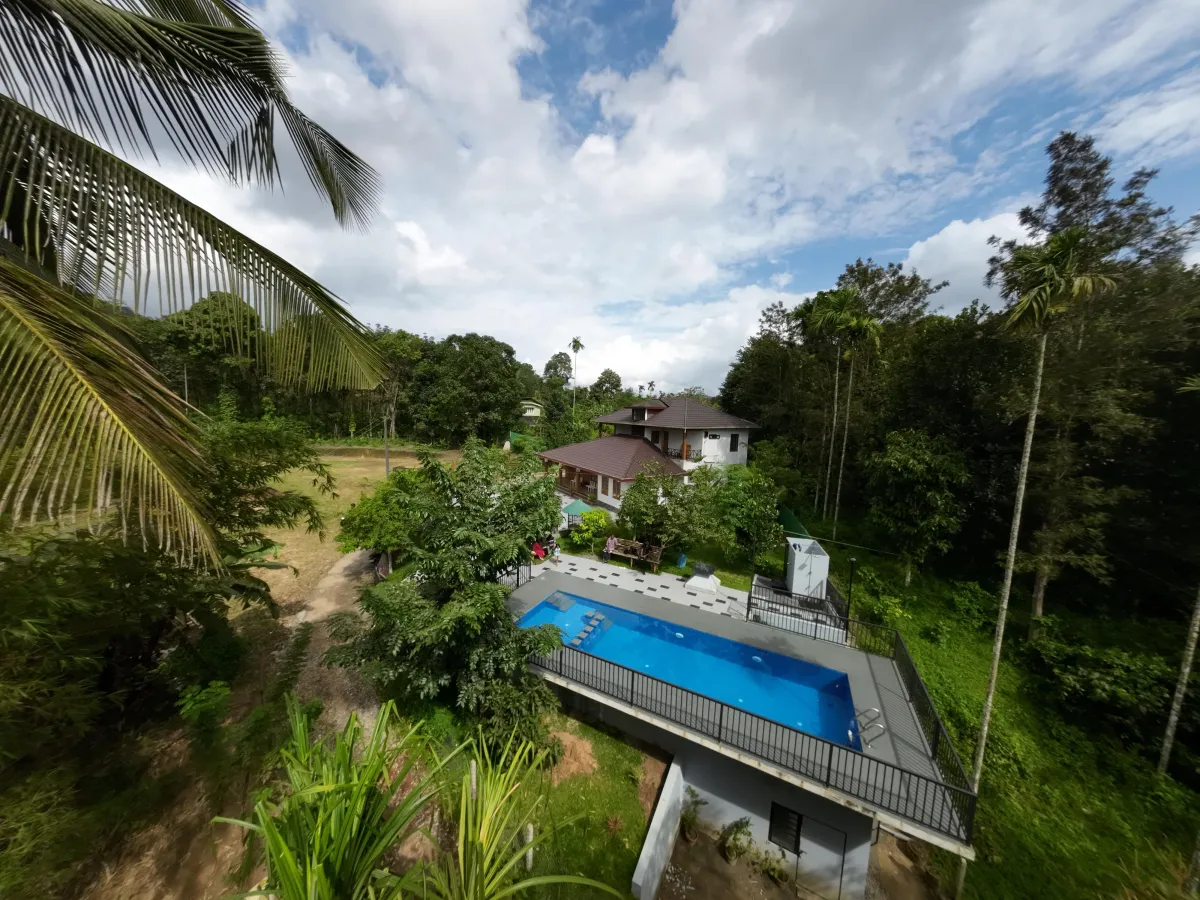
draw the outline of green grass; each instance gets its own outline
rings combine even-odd
[[[1023,602],[1014,598],[989,741],[974,838],[979,860],[971,866],[966,897],[984,900],[1010,900],[1042,896],[1059,900],[1154,896],[1147,884],[1172,884],[1186,867],[1196,832],[1197,795],[1171,780],[1156,777],[1152,762],[1065,719],[1040,693],[1042,684],[1021,665]],[[903,597],[908,617],[899,629],[969,772],[987,681],[993,637],[991,624],[979,629],[962,623],[953,606],[954,587],[926,567],[906,590],[901,566],[895,558],[828,544],[837,583],[845,590],[851,554],[891,583],[889,589]],[[935,852],[932,865],[944,888],[952,887],[958,860]],[[1091,626],[1095,635],[1120,642],[1126,624],[1096,620]],[[838,538],[875,547],[871,533],[843,522]],[[949,623],[945,637],[937,644],[925,637],[937,622]],[[1144,630],[1138,625],[1131,630],[1141,641]],[[812,531],[828,535],[828,529],[813,524]]]
[[[597,764],[596,772],[568,778],[556,786],[551,785],[548,773],[541,789],[546,789],[545,824],[560,822],[574,816],[582,816],[579,820],[562,828],[536,854],[533,874],[576,874],[595,879],[627,893],[648,827],[647,818],[638,800],[638,786],[633,773],[640,773],[644,757],[641,752],[618,738],[561,714],[551,728],[573,733],[589,742]],[[545,898],[572,897],[591,894],[576,887],[566,886],[530,895]]]

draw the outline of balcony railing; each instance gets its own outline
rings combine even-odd
[[[791,772],[964,843],[970,842],[977,797],[969,788],[961,764],[943,731],[922,684],[919,702],[908,680],[917,676],[900,636],[892,631],[898,667],[913,699],[922,727],[942,740],[933,751],[943,778],[930,777],[866,755],[851,748],[790,727],[577,649],[565,646],[550,656],[530,658],[533,666],[599,692],[732,748],[763,759]],[[878,627],[843,619],[845,633],[870,634]]]
[[[699,450],[689,449],[688,453],[685,455],[681,449],[677,448],[669,448],[664,451],[669,458],[696,462],[701,462],[703,455]]]

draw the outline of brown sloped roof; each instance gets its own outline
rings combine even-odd
[[[685,472],[677,463],[652,444],[639,437],[614,435],[601,437],[590,441],[568,445],[551,450],[539,452],[538,456],[549,461],[622,480],[632,480],[650,464],[657,463],[666,475],[681,475]]]
[[[697,400],[687,397],[671,397],[658,400],[666,406],[659,412],[647,411],[647,419],[635,423],[650,426],[676,428],[758,428],[756,424],[717,409]],[[633,407],[627,407],[596,418],[594,422],[609,424],[635,424],[632,416]]]

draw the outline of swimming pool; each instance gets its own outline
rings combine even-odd
[[[549,624],[559,627],[564,644],[755,714],[857,750],[861,748],[848,678],[845,673],[563,592],[557,591],[527,611],[518,622],[523,628]]]

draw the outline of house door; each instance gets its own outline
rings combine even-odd
[[[841,900],[847,837],[845,833],[816,819],[801,814],[773,802],[771,808],[769,840],[794,855],[793,883],[801,890],[800,896],[818,897],[822,900]]]

